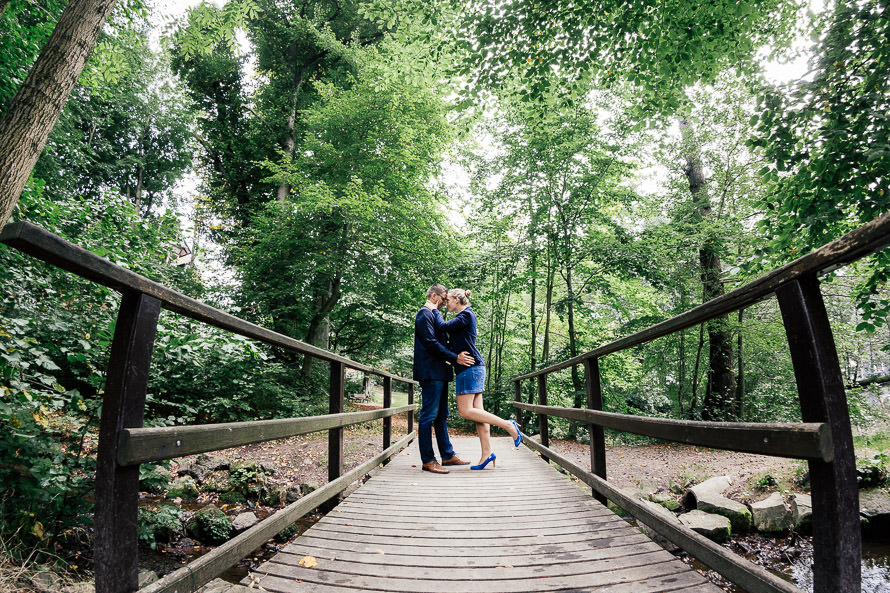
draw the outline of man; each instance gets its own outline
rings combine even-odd
[[[448,384],[453,378],[452,364],[471,366],[475,360],[466,352],[456,355],[444,346],[436,329],[443,322],[438,309],[445,305],[446,288],[438,283],[428,289],[426,302],[415,317],[415,331],[413,377],[420,384],[422,402],[418,425],[418,439],[423,471],[446,474],[450,471],[442,466],[470,464],[455,455],[447,431],[448,403]],[[442,464],[438,464],[432,445],[432,429],[436,431],[436,438]]]

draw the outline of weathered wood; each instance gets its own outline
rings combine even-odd
[[[142,426],[149,369],[161,303],[153,297],[137,293],[125,292],[118,313],[108,366],[105,393],[103,398],[100,424],[95,489],[95,533],[94,556],[96,593],[127,593],[138,589],[137,516],[139,468],[135,466],[124,467],[117,464],[119,431],[124,428]]]
[[[514,378],[520,380],[547,374],[579,364],[588,358],[600,357],[651,341],[655,339],[702,323],[756,303],[774,293],[777,288],[796,279],[824,274],[890,245],[890,212],[862,226],[818,249],[745,285],[679,315],[633,334],[561,362]]]
[[[414,431],[414,415],[415,411],[414,402],[414,384],[410,382],[407,386],[408,404],[412,409],[408,412],[408,423],[407,430],[409,433]]]
[[[809,461],[813,509],[814,593],[859,593],[861,586],[861,543],[858,496],[853,445],[846,397],[834,340],[817,279],[813,276],[788,283],[776,292],[785,327],[796,378],[803,421],[828,423],[835,453],[832,458]]]
[[[592,472],[604,480],[607,480],[606,469],[606,459],[604,431],[602,425],[588,422],[588,427],[590,438],[590,444],[589,449]],[[597,357],[585,359],[585,380],[588,410],[602,411],[602,397],[600,371]],[[593,489],[593,496],[601,503],[606,505],[606,498],[601,494]]]
[[[166,427],[125,429],[120,432],[120,443],[118,449],[118,464],[129,465],[169,459],[183,456],[310,433],[357,424],[415,410],[411,405],[396,408],[345,413],[308,417],[259,421]]]
[[[539,425],[539,437],[542,443],[545,443],[545,446],[549,445],[549,428],[547,416],[543,413],[538,413]],[[546,375],[539,375],[537,379],[537,383],[538,405],[542,407],[547,405],[547,400]],[[521,409],[522,405],[514,404]],[[544,458],[545,462],[547,459],[545,456]]]
[[[345,366],[342,362],[332,361],[330,365],[329,410],[331,414],[343,413],[345,402]],[[343,438],[344,432],[342,427],[329,429],[328,436],[328,481],[332,482],[338,479],[343,473]]]
[[[18,250],[95,282],[122,292],[131,291],[144,293],[161,301],[163,308],[228,331],[275,346],[328,361],[337,361],[353,369],[407,383],[414,383],[409,379],[365,365],[256,325],[207,305],[133,272],[125,269],[30,223],[22,221],[6,225],[0,233],[0,241]]]
[[[391,408],[392,404],[392,379],[389,377],[384,377],[383,382],[383,408],[386,409]],[[385,449],[389,447],[391,443],[392,427],[392,420],[391,416],[386,416],[383,421],[383,448]]]
[[[714,448],[782,457],[806,459],[831,459],[834,453],[832,436],[827,423],[739,423],[692,421],[634,416],[607,412],[550,406],[539,406],[521,403],[517,407],[569,419],[584,421],[619,430],[666,440]]]
[[[139,593],[192,593],[205,583],[217,576],[259,547],[271,537],[283,530],[305,514],[343,491],[347,486],[402,450],[414,439],[415,434],[411,433],[385,451],[274,514],[248,530],[153,584],[140,590]]]
[[[800,589],[684,526],[666,521],[660,514],[623,493],[620,489],[586,470],[559,453],[529,438],[528,446],[547,456],[553,461],[605,496],[619,507],[631,514],[644,524],[710,567],[749,593],[801,593]]]
[[[268,590],[291,593],[333,590],[425,592],[510,591],[514,593],[563,590],[583,592],[617,588],[629,593],[699,589],[700,593],[720,593],[717,588],[608,510],[526,448],[514,449],[508,437],[491,440],[499,462],[496,469],[479,472],[456,466],[447,477],[419,471],[419,450],[414,446],[396,458],[336,508],[241,583]],[[478,446],[474,439],[455,437],[452,442],[459,455],[465,448]],[[517,497],[504,507],[495,502],[497,496]],[[299,564],[308,555],[318,563],[311,569]],[[407,496],[415,497],[410,506],[403,504]],[[426,509],[416,506],[425,498]]]

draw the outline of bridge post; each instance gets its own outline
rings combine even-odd
[[[597,357],[584,359],[587,402],[588,409],[601,411],[603,407],[600,371]],[[591,472],[605,480],[606,476],[606,461],[604,431],[603,426],[589,423]],[[606,497],[593,489],[592,492],[595,499],[605,505],[607,501]]]
[[[408,426],[407,431],[409,435],[414,429],[414,409],[408,411]],[[414,383],[409,383],[407,388],[408,398],[408,405],[414,405]]]
[[[521,403],[522,401],[521,385],[521,381],[514,381],[514,385],[515,393],[514,401]],[[516,421],[521,431],[524,431],[523,418],[522,410],[519,408],[515,408],[516,415],[517,417]]]
[[[383,409],[392,408],[392,377],[384,377],[383,382]],[[383,449],[385,450],[391,446],[392,422],[392,417],[391,416],[383,418]]]
[[[105,394],[103,395],[98,447],[95,492],[95,580],[97,593],[128,593],[138,590],[138,565],[137,516],[139,465],[120,466],[117,461],[119,433],[123,428],[142,428],[149,369],[161,304],[158,299],[138,292],[124,292],[118,314],[108,365]]]
[[[329,413],[338,414],[344,412],[345,402],[345,367],[342,362],[330,361],[330,370]],[[328,433],[329,438],[328,461],[328,481],[333,482],[343,474],[343,440],[344,428],[331,428]]]
[[[830,428],[834,449],[834,460],[830,462],[809,460],[809,468],[813,503],[814,593],[859,593],[861,580],[861,541],[858,497],[852,437],[845,391],[834,340],[817,278],[811,276],[788,282],[776,291],[790,349],[804,422],[826,422]]]
[[[541,444],[545,447],[549,447],[549,433],[548,418],[546,414],[541,413],[539,415],[539,428]],[[540,373],[537,377],[538,405],[547,406],[546,375]],[[542,456],[544,460],[549,462],[549,458]]]

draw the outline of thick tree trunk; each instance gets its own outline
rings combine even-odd
[[[731,420],[737,416],[735,401],[736,384],[733,369],[733,350],[731,333],[727,316],[723,316],[707,323],[709,350],[709,364],[708,379],[702,406],[702,418],[709,420]],[[704,190],[705,181],[700,155],[693,141],[689,121],[680,121],[681,134],[686,145],[686,151],[684,171],[688,181],[693,203],[701,220],[708,220],[713,214],[707,194]],[[699,250],[699,257],[704,303],[724,294],[721,278],[722,268],[718,250],[718,243],[720,239],[715,233],[708,231]]]
[[[338,302],[341,296],[340,284],[342,278],[338,277],[327,281],[326,290],[318,298],[318,306],[307,331],[306,340],[309,344],[325,349],[329,349],[330,323],[329,316]],[[302,368],[304,376],[309,376],[312,370],[314,358],[305,355]]]
[[[100,32],[117,0],[71,0],[63,12],[49,39],[23,83],[0,120],[0,228],[9,219],[34,166],[95,45]]]
[[[738,419],[743,420],[744,416],[745,379],[743,361],[743,334],[742,330],[744,309],[739,309],[738,314],[737,356],[737,374],[736,397],[736,412]]]

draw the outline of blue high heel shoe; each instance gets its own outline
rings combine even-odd
[[[523,436],[515,420],[511,420],[512,424],[516,428],[518,435],[514,440],[514,446],[518,448],[520,444],[521,444],[523,440]]]
[[[470,470],[482,470],[487,466],[490,461],[493,467],[495,466],[495,461],[496,457],[494,453],[491,453],[485,461],[478,465],[474,465],[470,466]]]

